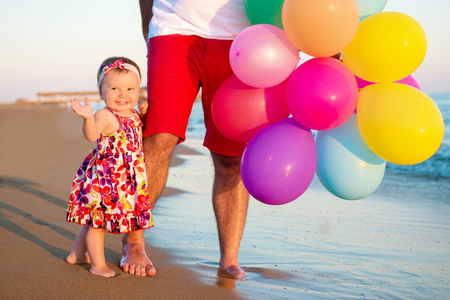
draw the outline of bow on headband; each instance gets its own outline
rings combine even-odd
[[[117,60],[112,64],[110,64],[103,67],[102,72],[104,72],[106,74],[111,68],[115,68],[124,69],[125,67],[124,62],[121,60]]]
[[[139,72],[136,67],[130,64],[126,63],[125,63],[121,59],[117,60],[113,63],[108,65],[103,66],[102,70],[99,77],[98,83],[98,87],[100,87],[103,79],[107,72],[112,69],[117,68],[122,69],[120,70],[126,69],[131,71],[137,74],[140,79],[140,75]]]

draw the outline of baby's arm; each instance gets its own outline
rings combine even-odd
[[[90,104],[90,100],[87,96],[85,99],[85,105],[80,104],[76,98],[70,100],[71,102],[71,107],[74,112],[80,116],[84,118],[83,129],[83,133],[86,139],[91,142],[97,140],[100,136],[101,132],[108,126],[108,119],[104,114],[100,113],[93,114],[93,110]]]

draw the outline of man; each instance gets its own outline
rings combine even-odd
[[[219,274],[236,278],[241,278],[247,275],[239,266],[238,253],[246,218],[249,197],[240,177],[240,161],[245,145],[229,140],[218,131],[211,117],[211,105],[214,94],[222,82],[233,74],[229,62],[229,48],[234,37],[249,24],[246,18],[243,0],[140,0],[143,33],[148,45],[148,91],[149,105],[144,134],[144,147],[150,194],[150,201],[154,204],[165,186],[168,173],[170,156],[175,146],[185,140],[185,133],[193,103],[201,85],[202,88],[202,102],[205,115],[206,134],[204,144],[211,152],[215,173],[213,189],[213,206],[218,228],[220,251]],[[140,276],[153,275],[157,272],[145,253],[143,231],[139,231],[124,236],[121,265],[124,271]]]

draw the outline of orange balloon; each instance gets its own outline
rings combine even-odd
[[[282,20],[284,29],[288,37],[295,46],[301,51],[309,55],[317,57],[328,57],[340,52],[349,45],[356,33],[359,23],[359,14],[358,5],[356,0],[285,0],[282,9]]]

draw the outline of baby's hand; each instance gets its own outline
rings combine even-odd
[[[139,102],[138,109],[141,116],[146,115],[148,111],[148,102],[149,101],[145,100],[140,103]]]
[[[139,102],[138,109],[140,114],[140,118],[143,124],[143,128],[145,128],[146,124],[146,120],[148,111],[148,100],[145,100],[140,103]]]
[[[70,99],[71,105],[72,110],[78,115],[86,119],[95,117],[94,116],[93,114],[93,110],[90,104],[90,101],[88,97],[86,97],[85,100],[85,105],[80,104],[77,100],[76,98]]]

